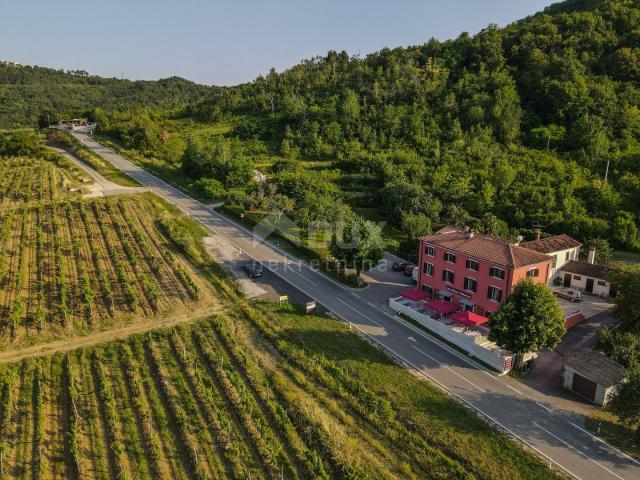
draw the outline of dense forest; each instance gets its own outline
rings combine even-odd
[[[169,108],[195,101],[211,91],[210,87],[202,86],[178,77],[173,77],[156,81],[134,81],[92,76],[82,76],[53,69],[34,66],[15,66],[0,64],[0,128],[12,128],[16,126],[33,125],[37,122],[53,121],[65,116],[79,116],[100,106],[111,111],[138,107]]]
[[[411,223],[418,214],[433,223],[450,222],[504,235],[541,228],[547,233],[566,232],[585,242],[605,238],[621,249],[637,249],[640,212],[640,112],[637,107],[640,99],[640,6],[632,0],[569,0],[503,28],[490,26],[473,36],[463,33],[457,39],[441,42],[433,39],[422,45],[382,51],[360,58],[334,52],[303,62],[281,73],[272,71],[248,84],[216,89],[211,96],[184,109],[183,115],[204,123],[231,122],[234,129],[213,144],[192,139],[182,155],[166,151],[157,118],[147,113],[103,117],[104,131],[131,146],[180,164],[192,178],[212,178],[216,190],[243,187],[253,155],[264,150],[281,157],[272,167],[272,180],[281,194],[294,198],[298,212],[318,204],[320,198],[354,186],[357,194],[345,197],[352,206],[380,206],[394,224]],[[326,170],[299,168],[311,161],[332,161]],[[337,171],[343,184],[335,188]]]
[[[248,84],[207,90],[199,99],[169,112],[155,108],[125,109],[118,101],[126,85],[140,94],[128,100],[134,105],[144,104],[140,82],[122,84],[94,113],[102,134],[149,157],[159,159],[191,180],[204,193],[253,210],[282,205],[302,226],[316,220],[335,220],[356,211],[375,209],[410,237],[447,222],[505,236],[530,235],[538,227],[546,234],[564,232],[586,242],[629,250],[639,249],[640,191],[640,88],[640,7],[634,0],[568,0],[503,28],[489,26],[475,35],[463,34],[449,41],[430,40],[422,45],[380,51],[361,58],[335,52],[305,61],[281,73],[272,71]],[[250,181],[256,166],[268,174],[267,186]],[[221,135],[197,135],[205,127],[219,128]],[[190,94],[203,93],[194,86],[179,84]],[[181,89],[172,99],[177,103],[189,95]],[[159,93],[161,83],[145,87]]]

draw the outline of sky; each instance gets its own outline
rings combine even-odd
[[[491,23],[503,26],[540,10],[554,2],[550,0],[300,0],[112,0],[106,1],[82,0],[0,0],[0,60],[10,60],[25,64],[68,69],[83,69],[100,76],[151,80],[177,75],[203,84],[232,85],[250,81],[274,68],[281,71],[303,60],[334,50],[362,56],[383,48],[422,44],[432,37],[441,40],[457,37],[461,32],[475,33]]]

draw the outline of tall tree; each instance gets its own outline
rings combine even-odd
[[[566,330],[563,311],[558,304],[554,295],[545,284],[535,283],[528,278],[518,283],[497,312],[491,315],[489,325],[491,330],[488,338],[518,355],[517,367],[522,354],[530,352],[535,352],[543,348],[553,349],[557,346]]]
[[[640,444],[640,367],[636,367],[627,373],[627,378],[617,385],[616,390],[609,404],[609,409],[620,419],[622,423],[630,427],[636,426],[636,433],[635,437],[636,443]]]
[[[385,245],[382,237],[382,233],[380,227],[371,221],[365,220],[358,216],[348,221],[342,231],[336,233],[333,238],[330,248],[331,253],[338,263],[344,267],[356,269],[356,276],[359,280],[362,271],[366,271],[383,258]]]

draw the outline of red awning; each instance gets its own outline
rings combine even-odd
[[[426,306],[431,309],[437,312],[437,313],[446,314],[450,313],[456,310],[458,307],[457,305],[452,303],[439,300],[435,300],[427,303]]]
[[[452,314],[449,318],[469,326],[479,325],[487,322],[489,318],[470,311],[464,311],[462,312],[457,312]]]
[[[413,301],[418,301],[425,300],[427,297],[427,293],[419,290],[415,288],[413,288],[402,291],[399,295]]]

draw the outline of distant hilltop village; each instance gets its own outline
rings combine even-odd
[[[2,61],[0,61],[0,65],[8,66],[17,68],[30,67],[30,65],[25,65],[16,62],[5,60]],[[64,73],[75,76],[84,77],[89,77],[89,73],[85,70],[68,70]],[[59,71],[64,72],[61,68]]]

